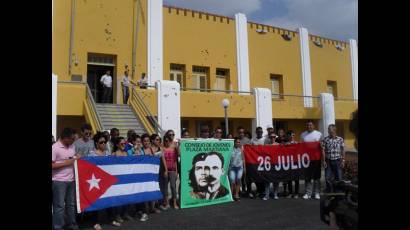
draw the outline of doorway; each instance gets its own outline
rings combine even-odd
[[[113,78],[113,84],[115,79],[113,75],[114,67],[112,66],[89,65],[88,64],[87,68],[87,82],[89,86],[94,99],[96,103],[102,103],[103,91],[103,86],[101,82],[100,81],[101,77],[105,74],[107,70],[110,70],[111,74]],[[113,103],[113,94],[115,93],[112,93],[108,103]]]
[[[96,103],[102,103],[103,95],[103,86],[100,80],[103,75],[109,70],[111,72],[112,80],[112,85],[113,89],[108,103],[116,103],[116,85],[115,62],[115,56],[111,55],[93,54],[88,54],[87,77],[87,82],[90,88],[93,98]]]

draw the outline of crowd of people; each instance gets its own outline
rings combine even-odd
[[[52,136],[52,164],[53,214],[53,229],[62,229],[66,225],[72,229],[78,229],[75,211],[75,189],[73,164],[76,159],[86,156],[98,157],[111,155],[116,156],[137,156],[146,155],[160,158],[159,181],[160,189],[163,195],[163,200],[147,202],[140,204],[132,204],[93,212],[94,229],[102,229],[101,225],[104,221],[103,216],[109,220],[110,224],[119,227],[126,220],[137,218],[141,221],[149,220],[149,215],[170,209],[179,209],[178,199],[180,190],[180,183],[177,190],[177,183],[181,172],[179,142],[176,138],[174,130],[169,130],[161,137],[156,134],[146,134],[139,135],[133,130],[129,130],[126,137],[119,136],[119,129],[114,128],[109,131],[98,132],[92,137],[92,127],[88,124],[84,124],[81,128],[81,137],[76,136],[76,132],[71,128],[64,128],[57,140]],[[231,156],[228,175],[231,185],[231,189],[234,200],[239,201],[240,197],[259,198],[266,200],[270,198],[279,199],[279,188],[281,182],[283,189],[283,197],[299,199],[299,180],[270,183],[261,183],[253,181],[251,177],[246,175],[247,169],[242,145],[248,144],[255,145],[269,145],[292,144],[297,143],[295,132],[281,128],[276,131],[272,126],[267,126],[267,135],[263,136],[263,127],[256,128],[254,137],[242,127],[238,127],[236,138],[231,134],[226,135],[226,139],[234,139],[234,148]],[[334,191],[331,185],[332,180],[341,180],[342,175],[341,171],[344,164],[344,139],[336,135],[336,126],[332,124],[328,128],[329,136],[323,138],[321,133],[315,129],[313,121],[308,121],[306,130],[300,136],[300,142],[313,142],[320,141],[322,150],[322,162],[319,162],[316,173],[305,180],[305,191],[302,199],[320,199],[320,185],[321,167],[325,167],[326,192]],[[211,135],[209,128],[201,128],[200,138],[208,138],[223,139],[223,130],[218,126]],[[189,130],[182,130],[180,138],[190,138]],[[252,188],[252,182],[256,187],[256,192]],[[169,200],[169,187],[171,191],[171,196]]]

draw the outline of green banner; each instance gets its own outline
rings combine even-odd
[[[201,139],[196,140],[186,139],[182,139],[180,143],[181,159],[181,208],[185,208],[196,207],[215,204],[233,201],[231,193],[228,175],[229,165],[234,143],[233,140]]]

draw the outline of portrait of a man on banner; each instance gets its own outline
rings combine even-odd
[[[228,189],[221,184],[221,176],[225,175],[224,164],[224,158],[222,154],[217,152],[210,152],[208,153],[201,153],[197,155],[193,158],[192,167],[189,173],[189,184],[192,188],[192,191],[190,193],[191,197],[197,199],[204,199],[211,200],[220,198],[225,196],[229,194]]]

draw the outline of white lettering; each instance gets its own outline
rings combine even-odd
[[[278,162],[276,166],[275,164],[275,169],[276,171],[280,171],[281,169],[281,159],[279,155],[278,157]]]
[[[290,164],[289,160],[289,156],[286,157],[287,161],[286,159],[286,165],[285,162],[285,156],[282,156],[282,166],[285,171],[289,170]]]
[[[302,164],[304,168],[308,168],[310,164],[310,162],[309,155],[306,153],[305,152],[302,156]]]

